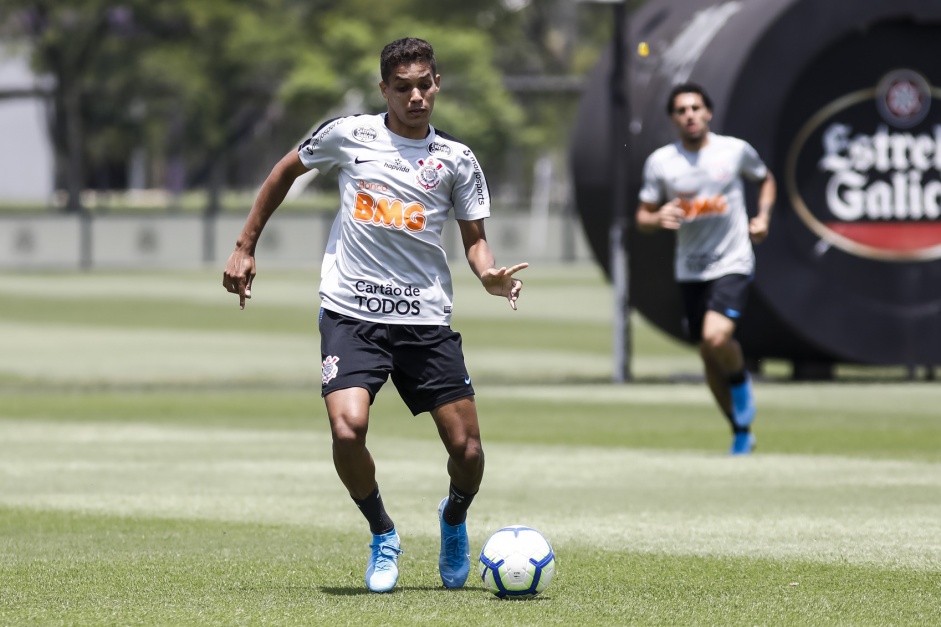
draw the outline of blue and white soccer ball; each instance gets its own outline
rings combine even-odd
[[[555,554],[548,540],[538,531],[527,526],[516,525],[503,528],[494,533],[484,544],[479,557],[479,570],[483,583],[492,593],[501,598],[530,598],[545,590],[554,575],[556,565]]]

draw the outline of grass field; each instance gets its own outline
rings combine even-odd
[[[488,470],[469,519],[472,549],[478,550],[489,533],[508,523],[539,527],[556,546],[559,570],[545,595],[530,602],[498,601],[472,579],[463,591],[444,590],[437,575],[437,504],[447,489],[444,450],[427,415],[412,418],[389,385],[374,407],[370,436],[384,498],[402,536],[401,579],[393,595],[371,595],[363,585],[368,529],[333,472],[327,424],[317,384],[320,375],[315,272],[268,272],[263,268],[245,312],[221,287],[221,271],[164,273],[0,273],[0,625],[933,625],[941,623],[941,398],[938,385],[850,376],[830,384],[791,383],[775,364],[758,384],[757,453],[749,458],[728,458],[728,434],[701,381],[694,353],[637,321],[634,368],[640,382],[621,386],[609,384],[611,295],[595,268],[577,266],[528,269],[519,312],[482,293],[459,267],[454,327],[461,331],[478,394]]]

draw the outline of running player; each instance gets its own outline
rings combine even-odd
[[[709,123],[712,118],[712,101],[700,86],[688,83],[675,86],[669,97],[666,109],[678,131],[679,140],[654,151],[646,161],[636,220],[637,228],[644,233],[664,229],[677,231],[675,275],[682,291],[690,337],[698,345],[708,385],[719,407],[731,423],[733,436],[730,454],[749,454],[754,447],[755,439],[750,427],[756,414],[750,378],[746,371],[741,346],[733,336],[745,307],[755,261],[752,243],[761,243],[768,234],[769,221],[776,195],[775,180],[752,146],[742,140],[709,132]],[[757,215],[750,220],[746,212],[743,177],[760,183]]]
[[[254,251],[261,231],[297,177],[310,170],[338,169],[341,207],[332,227],[321,271],[321,311],[322,392],[332,432],[334,465],[340,478],[367,521],[373,535],[365,582],[371,592],[390,592],[397,583],[400,540],[377,486],[375,464],[366,444],[370,405],[389,376],[412,414],[430,412],[448,454],[449,493],[438,506],[441,542],[438,571],[446,588],[463,587],[471,567],[465,516],[482,480],[484,462],[474,392],[462,352],[461,336],[450,328],[453,295],[451,278],[441,240],[442,229],[453,208],[469,265],[489,293],[507,298],[514,311],[523,283],[513,276],[529,264],[498,268],[485,236],[484,221],[490,214],[490,197],[485,177],[471,149],[429,124],[440,82],[432,46],[423,40],[407,37],[388,44],[381,53],[379,87],[388,107],[383,114],[342,117],[324,123],[307,141],[281,159],[263,184],[225,269],[223,285],[238,296],[242,309],[250,296],[255,270]]]

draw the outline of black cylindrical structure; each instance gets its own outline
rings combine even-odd
[[[848,3],[813,0],[650,0],[629,18],[628,36],[631,163],[626,176],[633,215],[644,158],[677,136],[664,107],[672,85],[690,80],[704,86],[714,101],[713,131],[746,139],[758,150],[778,180],[778,197],[768,240],[756,247],[757,267],[748,310],[738,335],[750,358],[775,357],[798,361],[920,365],[941,363],[941,66],[941,2],[934,0],[854,0]],[[611,190],[607,84],[612,60],[610,50],[596,68],[580,106],[571,153],[578,209],[597,260],[607,266]],[[644,235],[632,233],[628,240],[632,303],[659,328],[683,338],[681,301],[672,277],[673,234]],[[636,52],[642,41],[650,51],[647,57]]]

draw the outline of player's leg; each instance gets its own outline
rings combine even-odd
[[[354,501],[368,522],[373,535],[365,577],[367,587],[374,592],[387,592],[393,590],[398,578],[398,556],[401,552],[400,540],[392,520],[386,512],[376,481],[375,463],[366,446],[366,435],[368,428],[370,394],[365,388],[354,387],[337,390],[324,396],[333,440],[333,460],[338,475]]]
[[[325,396],[325,402],[331,429],[333,461],[338,475],[354,501],[363,501],[377,489],[375,463],[366,445],[371,397],[367,390],[358,386],[334,391]]]
[[[749,430],[755,416],[755,408],[750,379],[746,370],[741,346],[734,336],[736,327],[747,302],[747,292],[751,279],[743,275],[728,275],[710,282],[707,299],[707,309],[703,320],[702,341],[700,347],[705,362],[711,364],[713,369],[710,386],[721,408],[730,417],[733,431],[733,442],[730,452],[734,454],[747,454],[753,449],[754,437]]]
[[[713,355],[712,347],[704,338],[704,333],[710,333],[713,342],[718,329],[711,323],[707,329],[706,322],[711,294],[714,286],[713,280],[703,282],[683,282],[679,284],[685,310],[687,331],[690,341],[697,345],[703,366],[706,382],[720,409],[730,422],[732,422],[731,399],[727,374]]]
[[[391,367],[391,359],[382,347],[389,342],[381,325],[374,325],[322,310],[320,322],[323,375],[322,391],[331,428],[333,460],[337,474],[367,521],[373,534],[365,578],[367,586],[373,592],[389,592],[398,580],[398,556],[401,552],[400,541],[393,522],[386,511],[377,485],[375,463],[366,445],[370,407],[375,394],[384,382]]]
[[[754,445],[754,437],[750,431],[750,426],[754,418],[755,412],[750,379],[745,369],[741,346],[734,337],[735,323],[724,315],[712,310],[706,312],[703,327],[703,339],[700,345],[700,351],[705,365],[708,384],[720,408],[729,419],[733,429],[733,438],[730,453],[737,455],[750,453]]]
[[[484,460],[473,389],[464,361],[460,335],[446,326],[403,326],[394,328],[395,348],[395,365],[391,377],[402,398],[414,414],[430,411],[448,455],[447,469],[450,479],[449,495],[439,503],[438,514],[441,531],[441,549],[438,566],[445,587],[456,588],[464,585],[470,569],[469,546],[466,525],[466,512],[480,485],[484,466]]]
[[[459,502],[449,506],[448,518],[457,522],[462,522],[467,510],[468,501],[478,490],[483,476],[484,466],[484,459],[475,400],[472,395],[442,405],[432,410],[431,413],[449,457],[447,467],[453,490],[468,496],[464,499],[451,499]]]
[[[709,374],[708,381],[718,404],[725,410],[731,410],[731,397],[729,387],[729,377],[734,373],[741,372],[744,368],[744,360],[740,344],[734,337],[736,325],[734,321],[716,311],[710,310],[705,313],[700,344],[700,353]]]
[[[450,589],[464,586],[470,570],[470,552],[466,523],[467,511],[480,486],[484,468],[484,455],[481,443],[478,419],[474,397],[466,397],[445,404],[432,410],[432,415],[448,454],[447,468],[450,479],[449,495],[440,502],[438,510],[441,533],[441,545],[439,559],[439,571],[444,585]]]

